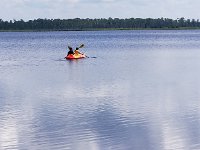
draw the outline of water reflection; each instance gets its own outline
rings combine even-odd
[[[96,150],[104,149],[127,150],[137,149],[144,150],[148,149],[152,150],[185,149],[200,149],[199,117],[200,79],[199,81],[200,72],[198,68],[200,67],[199,38],[198,31],[118,31],[112,32],[83,32],[79,33],[75,32],[29,33],[0,33],[6,37],[0,39],[3,44],[0,47],[0,125],[0,149],[92,149]],[[63,61],[66,51],[61,49],[65,48],[63,37],[76,44],[81,43],[84,38],[87,45],[92,47],[87,51],[93,56],[98,56],[98,59],[87,59],[72,61]],[[16,46],[12,50],[9,45],[9,41]],[[14,60],[10,55],[16,56]],[[77,38],[75,43],[73,38]]]
[[[11,115],[10,116],[8,111],[7,115],[5,112],[3,115],[4,118],[1,118],[2,122],[1,120],[0,127],[0,149],[8,149],[12,146],[13,149],[18,149],[19,142],[18,139],[19,139],[17,131],[17,123],[15,119],[13,119]]]

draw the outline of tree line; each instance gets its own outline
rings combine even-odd
[[[15,20],[5,21],[1,19],[0,20],[0,30],[81,30],[102,29],[147,29],[151,28],[156,29],[161,29],[192,28],[200,28],[200,24],[199,19],[186,19],[182,17],[182,18],[173,19],[165,18],[160,18],[156,19],[148,18],[144,19],[140,18],[132,18],[126,19],[112,18],[104,19],[106,18],[96,19],[88,19],[90,18],[82,19],[78,18],[72,19],[38,19],[26,21],[22,20]]]

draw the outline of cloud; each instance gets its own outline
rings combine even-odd
[[[106,18],[110,17],[127,18],[134,17],[147,18],[152,17],[150,18],[155,18],[166,17],[175,19],[179,17],[192,18],[198,19],[198,12],[199,8],[198,7],[200,3],[199,1],[195,0],[192,2],[189,0],[162,0],[164,1],[156,0],[33,0],[1,0],[0,7],[1,7],[0,12],[0,18],[5,20],[14,19],[22,19],[29,20],[27,19],[45,18],[79,18]]]

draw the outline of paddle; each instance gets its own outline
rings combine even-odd
[[[72,49],[72,47],[68,46],[68,49]]]
[[[84,44],[82,44],[77,48],[80,49],[78,48],[83,48],[84,46]],[[84,55],[88,58],[98,58],[96,57],[90,57],[86,55]],[[72,49],[72,47],[68,46],[69,49]]]
[[[84,46],[84,44],[82,44],[78,47],[81,48],[85,47]],[[90,57],[86,55],[84,55],[88,58],[98,58],[96,57]]]
[[[80,48],[84,47],[84,44],[82,44],[78,47]]]
[[[82,44],[77,48],[81,48],[84,47],[84,44]],[[72,47],[70,46],[67,47],[70,49],[72,49]]]
[[[82,44],[77,48],[79,49],[84,47],[84,44]],[[88,59],[89,57],[85,55]],[[80,53],[83,54],[85,53]]]

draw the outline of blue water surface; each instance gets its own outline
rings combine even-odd
[[[0,32],[0,149],[13,149],[64,150],[176,150],[193,150],[200,149],[200,53],[200,30],[164,30],[141,30],[136,31],[98,31],[66,32]],[[67,46],[69,45],[75,48],[83,43],[86,45],[80,50],[88,55],[91,58],[69,61],[64,59],[67,52]]]

